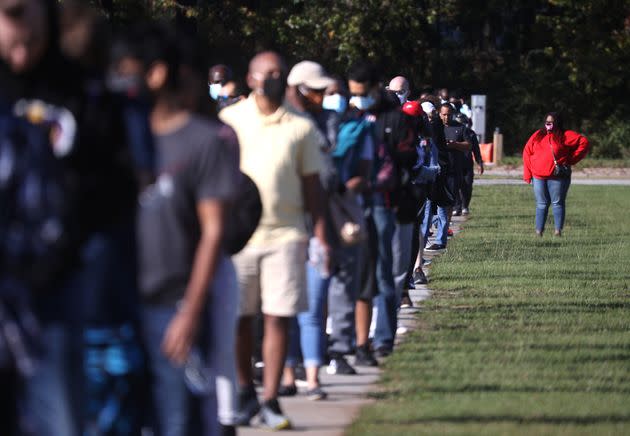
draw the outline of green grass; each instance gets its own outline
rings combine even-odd
[[[630,159],[615,159],[593,158],[587,157],[578,163],[575,167],[576,169],[593,168],[626,168],[630,167]],[[506,156],[501,160],[501,165],[508,166],[518,166],[522,165],[522,155],[516,156]]]
[[[567,221],[563,239],[546,234],[541,240],[533,235],[534,201],[530,186],[482,186],[475,189],[471,218],[463,224],[464,230],[449,243],[448,252],[435,261],[431,271],[431,288],[436,291],[418,315],[419,327],[385,364],[382,382],[374,404],[365,408],[347,433],[351,435],[483,434],[523,435],[538,434],[630,434],[630,217],[630,189],[626,187],[571,186],[568,201]]]

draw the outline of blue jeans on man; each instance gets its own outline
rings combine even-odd
[[[440,245],[447,246],[449,224],[448,209],[443,207],[437,206],[437,232],[435,236],[435,243]],[[433,221],[434,215],[432,211],[432,204],[431,200],[427,200],[424,212],[424,217],[421,229],[425,241],[428,241],[429,233]]]
[[[565,204],[566,198],[571,182],[571,178],[545,179],[538,179],[534,177],[532,180],[534,192],[536,200],[536,211],[535,226],[537,231],[543,232],[547,217],[549,206],[551,205],[554,218],[554,223],[556,231],[560,231],[564,228],[565,212]]]
[[[393,210],[377,203],[371,210],[377,242],[376,265],[376,280],[378,293],[374,301],[377,311],[376,327],[373,340],[373,348],[377,351],[392,352],[397,326],[397,316],[398,302],[393,273],[393,252],[392,243],[395,230],[396,218]]]

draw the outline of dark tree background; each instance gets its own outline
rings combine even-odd
[[[626,0],[516,0],[509,2],[494,0],[273,0],[248,1],[226,0],[94,0],[115,26],[128,26],[140,19],[171,19],[207,46],[210,61],[231,64],[239,73],[244,73],[249,58],[259,50],[273,48],[285,54],[290,61],[309,59],[319,61],[331,72],[342,76],[352,62],[367,57],[380,65],[384,80],[399,73],[408,76],[416,89],[444,87],[488,95],[488,131],[498,125],[506,135],[506,152],[518,152],[532,130],[538,127],[545,112],[558,109],[565,114],[569,126],[589,134],[595,144],[594,155],[630,158],[630,130],[627,120],[630,110],[630,2]]]

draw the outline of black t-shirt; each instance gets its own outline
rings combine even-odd
[[[450,124],[444,126],[444,132],[445,140],[448,141],[463,142],[468,140],[466,133],[466,127],[459,123],[453,122]],[[451,174],[462,172],[464,168],[466,159],[466,154],[465,152],[449,148],[448,151],[449,168],[448,173]]]
[[[197,214],[197,203],[202,200],[216,199],[229,200],[235,195],[239,174],[239,148],[234,132],[228,126],[193,115],[184,126],[171,133],[155,137],[157,168],[156,181],[141,194],[137,220],[140,274],[140,290],[146,302],[172,305],[184,296],[200,235],[200,227]]]

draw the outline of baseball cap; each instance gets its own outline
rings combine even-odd
[[[334,79],[328,76],[323,67],[318,63],[311,61],[302,61],[293,66],[287,78],[287,84],[290,86],[304,85],[309,88],[318,90],[327,88],[330,85],[334,83]]]
[[[428,115],[429,115],[434,111],[436,110],[434,105],[430,102],[423,102],[421,105],[422,108],[424,112]]]
[[[410,116],[417,117],[421,115],[422,114],[422,110],[420,104],[416,101],[407,101],[402,107],[402,111],[408,115]]]

